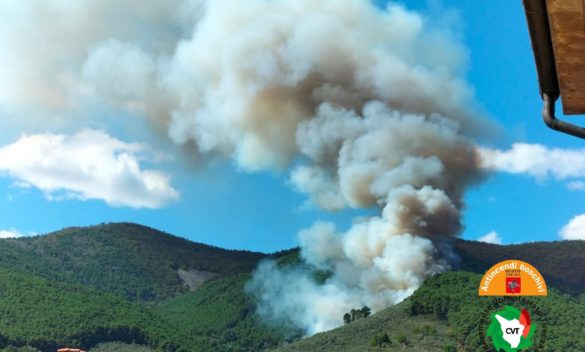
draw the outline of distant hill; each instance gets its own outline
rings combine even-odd
[[[66,344],[87,348],[102,343],[98,351],[116,346],[116,350],[130,351],[143,349],[132,342],[167,351],[234,351],[239,344],[235,339],[243,338],[248,346],[273,347],[283,339],[283,334],[265,325],[254,315],[254,307],[243,290],[243,286],[258,261],[269,256],[261,253],[228,250],[197,243],[143,226],[129,223],[116,223],[80,228],[69,228],[45,235],[28,238],[0,240],[0,274],[6,273],[5,283],[14,281],[26,285],[0,285],[0,352],[3,345],[22,346],[33,346],[41,351],[55,351],[54,346]],[[121,341],[128,344],[103,344],[109,341]]]
[[[128,223],[115,223],[82,228],[69,228],[42,236],[6,240],[0,241],[0,255],[3,254],[0,264],[18,270],[35,274],[48,279],[82,284],[107,292],[118,294],[130,300],[141,302],[160,301],[188,291],[188,284],[200,283],[212,277],[251,271],[264,254],[245,251],[232,251],[193,242],[144,226]]]
[[[462,351],[477,343],[465,337],[473,327],[474,315],[469,313],[481,308],[481,301],[465,299],[475,297],[478,281],[484,271],[499,260],[516,258],[531,262],[543,273],[553,291],[553,305],[547,308],[568,320],[570,311],[585,317],[584,305],[585,279],[585,242],[571,241],[501,246],[455,239],[450,246],[457,259],[452,263],[455,271],[431,278],[406,302],[335,330],[297,341],[300,332],[268,325],[255,314],[255,303],[244,291],[244,287],[258,261],[269,258],[277,259],[280,265],[297,265],[300,261],[298,248],[269,255],[244,251],[232,251],[197,243],[143,226],[129,223],[116,223],[81,228],[69,228],[46,235],[29,238],[0,240],[0,352],[4,346],[33,346],[37,348],[20,351],[54,351],[55,346],[64,344],[91,349],[96,352],[111,351],[227,352],[294,351]],[[561,323],[552,329],[558,337],[554,342],[566,347],[563,351],[582,351],[579,338],[573,345],[567,335],[579,331],[563,329]],[[319,273],[315,279],[326,277],[327,273]]]
[[[458,264],[454,269],[478,273],[482,273],[498,262],[509,259],[517,259],[525,261],[535,266],[545,278],[548,285],[562,292],[577,295],[585,292],[585,241],[538,242],[503,246],[474,241],[456,240],[454,244],[454,249],[460,260]]]
[[[490,267],[503,260],[516,259],[525,261],[535,266],[545,278],[548,285],[563,293],[578,295],[585,292],[585,241],[538,242],[510,245],[498,245],[481,242],[455,239],[447,243],[442,243],[443,251],[450,253],[452,270],[484,274]],[[293,265],[300,261],[298,248],[280,253],[279,261],[284,263]]]

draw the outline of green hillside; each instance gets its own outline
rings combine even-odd
[[[223,276],[235,273],[250,272],[264,255],[246,251],[230,251],[197,243],[143,226],[127,223],[101,225],[84,228],[68,228],[45,236],[41,236],[0,241],[0,255],[4,252],[12,253],[9,260],[2,259],[1,265],[28,272],[53,280],[83,284],[103,291],[117,294],[133,301],[161,301],[187,291],[188,288],[178,274],[179,269],[195,277],[199,274],[205,274]]]
[[[489,297],[478,297],[477,290],[482,275],[461,271],[440,274],[430,279],[411,297],[399,305],[388,308],[369,317],[346,325],[340,328],[277,348],[277,352],[326,351],[426,351],[430,352],[483,351],[480,341],[479,324],[482,312],[494,300]],[[578,297],[560,294],[553,289],[546,298],[530,298],[544,313],[548,320],[547,336],[543,351],[585,352],[585,339],[582,332],[585,331],[585,294]],[[533,316],[535,322],[540,323],[539,317]]]
[[[6,300],[0,300],[0,335],[9,337],[5,344],[17,346],[33,346],[52,351],[54,346],[66,344],[78,347],[88,347],[109,341],[135,342],[144,346],[117,344],[115,349],[133,351],[147,345],[154,349],[195,351],[263,349],[277,345],[283,338],[283,332],[268,327],[255,316],[253,306],[243,288],[257,262],[267,255],[243,251],[231,251],[196,243],[139,225],[123,223],[102,225],[85,228],[69,228],[46,235],[31,238],[0,240],[0,269],[12,276],[29,279],[26,296],[21,294],[22,286],[6,285],[1,293]],[[213,273],[191,293],[179,271]],[[55,285],[51,292],[56,298],[44,298],[45,285]],[[13,324],[11,316],[29,320],[28,325]],[[117,312],[128,320],[118,321],[111,316]],[[33,335],[24,332],[27,327],[38,326]],[[64,302],[46,308],[61,295]],[[102,344],[97,350],[112,348],[112,344]],[[7,299],[19,297],[21,305]],[[103,325],[103,321],[112,321],[111,325]],[[115,335],[117,330],[122,336]]]
[[[287,337],[287,330],[268,326],[256,316],[253,302],[244,291],[245,284],[250,278],[250,274],[241,274],[213,281],[194,292],[180,296],[165,303],[158,308],[157,312],[168,321],[183,329],[190,337],[197,341],[201,351],[231,351],[236,352],[259,351],[276,346]]]
[[[494,300],[489,297],[478,297],[477,290],[482,275],[460,272],[449,272],[429,279],[410,299],[413,315],[420,314],[431,314],[450,326],[457,344],[465,350],[475,351],[480,348],[479,338],[478,323],[481,312]],[[585,337],[583,333],[585,329],[585,294],[575,297],[559,293],[554,289],[549,291],[548,297],[530,297],[531,301],[535,303],[543,312],[548,321],[547,337],[544,347],[544,351],[585,351]],[[535,321],[540,322],[539,317],[532,315]],[[585,292],[583,287],[581,293]]]
[[[453,339],[450,335],[450,330],[444,322],[439,321],[431,314],[413,316],[410,312],[410,305],[407,301],[396,306],[390,307],[367,318],[358,320],[334,330],[323,333],[289,344],[285,344],[273,351],[278,352],[321,352],[338,351],[351,352],[404,350],[421,352],[432,351],[443,351],[443,347],[448,345]]]
[[[256,316],[254,301],[243,291],[251,272],[260,259],[272,257],[282,265],[297,265],[300,261],[298,248],[270,255],[241,251],[231,251],[196,243],[139,225],[124,223],[81,228],[71,228],[32,238],[0,240],[0,352],[7,346],[33,346],[42,351],[52,351],[58,346],[84,347],[96,352],[197,351],[240,352],[285,351],[464,351],[477,349],[476,313],[483,309],[483,302],[476,296],[480,276],[487,268],[500,260],[514,258],[526,260],[539,268],[554,291],[542,305],[555,318],[548,346],[563,346],[562,351],[585,351],[584,342],[577,338],[584,329],[585,303],[585,243],[574,241],[501,246],[458,240],[451,243],[460,260],[454,264],[455,271],[431,278],[407,301],[329,332],[299,340],[299,332],[268,325]],[[315,277],[318,281],[328,274],[317,272]],[[567,321],[575,321],[574,326],[568,327]],[[5,351],[18,351],[11,347]]]
[[[460,260],[459,265],[455,265],[453,269],[479,273],[483,273],[497,262],[509,259],[516,259],[525,261],[535,266],[546,279],[548,284],[562,292],[577,295],[585,292],[585,241],[538,242],[503,246],[473,241],[457,240],[454,244],[454,249]]]
[[[110,341],[123,341],[133,343],[146,344],[167,350],[175,350],[186,342],[172,326],[156,316],[146,308],[110,294],[100,292],[83,286],[53,282],[45,279],[0,268],[0,349],[9,346],[32,346],[42,351],[55,351],[58,347],[69,346],[77,346],[88,348],[99,342]]]
[[[90,351],[93,352],[153,352],[153,349],[143,345],[133,344],[128,344],[117,342],[110,342],[108,343],[104,343],[97,346]]]

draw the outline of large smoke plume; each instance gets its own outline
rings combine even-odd
[[[379,207],[381,215],[357,221],[349,230],[340,232],[330,223],[318,223],[299,234],[305,268],[281,269],[272,262],[261,264],[248,288],[259,298],[261,314],[273,319],[284,320],[304,328],[309,335],[341,325],[344,312],[367,305],[375,311],[405,299],[429,276],[448,268],[433,244],[433,239],[456,236],[461,229],[460,214],[463,190],[478,177],[475,147],[468,138],[474,131],[471,91],[460,78],[464,52],[447,33],[428,30],[422,17],[393,4],[383,12],[366,1],[292,1],[250,1],[243,5],[222,1],[210,3],[191,40],[180,45],[171,82],[180,95],[181,108],[174,111],[170,126],[171,136],[179,143],[193,139],[204,152],[215,151],[229,155],[245,170],[256,170],[287,165],[295,155],[301,155],[300,164],[292,169],[290,180],[299,191],[307,193],[317,206],[330,210]],[[317,284],[310,274],[313,269],[327,270],[332,275],[322,284]]]
[[[285,320],[305,329],[308,335],[340,325],[345,311],[367,305],[375,311],[407,298],[429,276],[449,268],[435,244],[442,239],[456,236],[461,229],[462,194],[479,176],[477,149],[471,140],[481,127],[473,118],[477,113],[473,93],[463,78],[467,54],[456,38],[445,26],[431,23],[425,17],[392,3],[382,9],[367,0],[236,0],[174,1],[174,8],[165,1],[150,1],[148,6],[132,1],[122,2],[144,10],[134,15],[138,28],[129,28],[108,13],[120,3],[108,1],[71,7],[70,2],[55,2],[52,6],[53,20],[70,19],[54,29],[57,34],[75,32],[74,41],[61,43],[55,54],[36,64],[27,87],[16,86],[10,93],[35,92],[27,98],[55,107],[90,98],[148,117],[178,145],[193,143],[201,153],[228,156],[245,172],[292,166],[289,182],[321,209],[366,208],[380,209],[377,216],[356,219],[350,229],[338,230],[333,224],[321,222],[299,234],[305,266],[283,269],[270,262],[260,265],[248,287],[259,299],[259,311],[268,318]],[[21,49],[26,54],[35,49],[19,42],[14,52],[0,54],[4,62]],[[324,283],[317,284],[310,273],[317,269],[331,273]],[[11,23],[16,30],[25,27],[42,37],[46,31],[35,32],[33,22],[20,24]],[[58,94],[49,94],[48,84],[59,85]],[[41,11],[30,4],[20,6],[33,13]],[[38,60],[38,56],[28,55],[28,61]],[[83,20],[91,14],[99,19]],[[0,100],[9,93],[0,91]],[[183,17],[186,8],[192,15]]]

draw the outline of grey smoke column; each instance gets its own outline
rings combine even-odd
[[[476,132],[473,97],[470,89],[460,77],[465,63],[464,51],[448,32],[428,28],[423,17],[396,5],[380,10],[367,1],[257,1],[243,3],[232,1],[211,1],[192,38],[179,45],[165,82],[179,103],[173,111],[169,124],[170,135],[178,144],[194,140],[203,153],[216,152],[233,158],[242,169],[249,171],[285,167],[295,155],[302,155],[304,163],[292,170],[290,180],[299,191],[307,194],[315,205],[331,211],[351,207],[378,207],[381,215],[357,221],[349,230],[337,231],[332,224],[320,223],[300,233],[302,254],[309,266],[330,271],[333,275],[321,286],[311,279],[309,269],[281,270],[271,263],[264,264],[257,271],[248,289],[260,297],[260,312],[270,318],[287,320],[306,329],[309,334],[332,328],[342,323],[343,312],[366,304],[376,310],[400,301],[411,294],[426,277],[448,268],[438,257],[432,238],[456,236],[461,227],[460,216],[463,191],[479,176],[476,148],[469,138]]]
[[[301,250],[308,267],[282,270],[272,263],[264,263],[256,272],[248,290],[260,298],[259,312],[272,319],[283,319],[303,328],[310,334],[341,325],[344,312],[367,304],[375,311],[400,301],[411,294],[428,276],[447,269],[433,245],[433,238],[456,236],[459,231],[463,192],[479,175],[476,148],[469,138],[476,132],[473,94],[461,77],[465,61],[464,51],[448,32],[428,28],[423,17],[391,3],[385,11],[364,0],[285,0],[277,1],[255,0],[245,2],[221,0],[211,1],[189,40],[180,43],[162,81],[167,92],[175,101],[168,124],[170,136],[178,143],[194,141],[203,153],[219,153],[233,158],[242,169],[249,171],[286,167],[294,156],[301,155],[303,163],[291,171],[290,181],[299,191],[307,194],[315,205],[330,210],[379,207],[381,215],[356,221],[351,228],[339,232],[332,224],[318,223],[300,233]],[[333,274],[322,286],[314,282],[310,273],[312,268],[327,270]]]

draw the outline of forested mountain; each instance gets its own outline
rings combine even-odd
[[[455,271],[431,278],[407,301],[330,332],[299,340],[300,332],[277,326],[269,326],[256,315],[254,302],[243,290],[255,265],[269,255],[244,251],[231,251],[196,243],[136,224],[123,223],[66,229],[42,236],[0,240],[0,351],[54,351],[56,347],[80,347],[97,351],[237,351],[379,351],[390,350],[435,351],[466,351],[478,344],[468,337],[474,328],[474,312],[484,304],[477,297],[477,286],[484,270],[500,260],[515,258],[525,260],[539,268],[553,289],[550,299],[542,305],[556,316],[569,319],[573,311],[576,329],[585,329],[580,317],[585,316],[583,296],[585,283],[585,243],[577,241],[499,246],[460,240],[450,243],[450,249],[459,259],[452,262]],[[562,319],[552,329],[556,337],[550,341],[566,347],[562,351],[577,351],[584,345],[578,340],[568,338],[578,330],[566,329]],[[300,261],[297,248],[271,255],[282,265],[296,265]]]
[[[482,311],[494,300],[489,297],[478,297],[477,290],[482,275],[460,271],[454,271],[441,274],[430,279],[411,297],[397,306],[390,307],[368,318],[356,321],[334,330],[276,348],[276,352],[317,352],[340,351],[354,352],[363,351],[409,351],[434,352],[485,351],[479,339],[479,326],[478,321]],[[553,289],[546,298],[531,297],[531,301],[538,305],[548,321],[546,337],[543,351],[561,351],[580,352],[585,351],[585,339],[582,333],[585,329],[585,294],[578,297],[564,295]],[[542,324],[540,317],[533,315],[533,323]]]
[[[454,265],[455,270],[483,273],[492,266],[501,261],[509,259],[516,259],[525,261],[535,266],[546,279],[549,285],[564,293],[569,293],[575,295],[585,292],[585,241],[538,242],[503,246],[474,241],[456,240],[454,244],[454,251],[459,259]]]
[[[90,348],[101,343],[97,350],[113,348],[109,341],[118,341],[129,345],[117,344],[116,350],[137,350],[136,344],[167,351],[245,351],[249,348],[264,348],[276,346],[283,338],[282,332],[267,326],[254,315],[254,306],[242,289],[257,262],[268,255],[253,252],[228,250],[197,243],[143,226],[129,223],[115,223],[82,228],[69,228],[37,237],[0,240],[0,319],[0,349],[9,346],[31,346],[42,351],[54,351],[56,346],[72,346]],[[241,342],[249,347],[239,347]]]
[[[120,295],[130,300],[139,302],[160,301],[188,291],[187,281],[191,279],[203,281],[212,277],[251,271],[264,254],[245,251],[232,251],[193,242],[144,226],[128,223],[100,225],[86,228],[72,227],[43,236],[5,240],[0,241],[0,265],[35,274],[48,279],[82,284],[104,291]]]
[[[145,307],[125,300],[112,294],[104,293],[83,286],[50,281],[46,279],[13,271],[9,269],[0,268],[0,347],[29,345],[44,351],[54,351],[63,345],[84,346],[92,346],[101,341],[122,341],[143,344],[147,344],[165,349],[173,349],[177,346],[185,345],[185,341],[172,325],[160,319]]]

